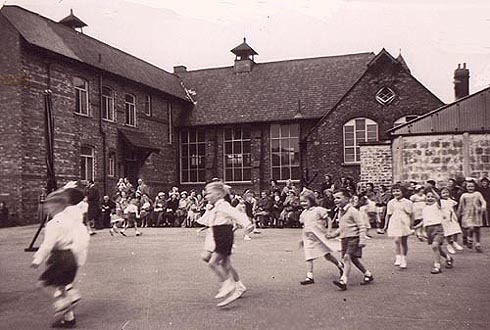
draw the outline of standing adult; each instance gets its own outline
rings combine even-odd
[[[100,207],[100,195],[98,189],[93,180],[89,180],[87,191],[87,201],[88,205],[87,218],[89,231],[90,235],[96,234],[91,230],[94,226],[97,230],[102,228],[99,217]]]
[[[490,180],[486,177],[485,177],[481,179],[480,184],[479,190],[483,197],[486,202],[486,206],[487,206],[485,210],[483,210],[483,226],[488,227],[490,226]]]
[[[331,189],[333,184],[333,180],[331,175],[327,174],[325,174],[324,177],[324,181],[322,182],[320,191],[323,192],[327,189]]]

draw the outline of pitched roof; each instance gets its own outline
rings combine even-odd
[[[361,53],[355,54],[254,64],[251,72],[243,73],[234,73],[234,67],[228,67],[190,71],[180,75],[184,82],[186,88],[195,92],[193,99],[197,102],[194,109],[189,115],[185,125],[204,125],[286,120],[292,120],[298,113],[298,103],[301,103],[301,113],[304,119],[320,118],[324,113],[331,109],[367,69],[367,64],[375,57],[374,53]]]
[[[246,42],[246,38],[244,38],[242,43],[230,51],[236,55],[246,54],[251,55],[258,55],[258,53],[249,46]]]
[[[0,11],[28,43],[78,61],[137,82],[184,100],[188,99],[178,77],[146,62],[131,55],[61,24],[17,6],[4,5]]]
[[[446,133],[481,132],[490,132],[490,115],[488,109],[490,109],[490,86],[478,92],[470,95],[438,108],[406,123],[388,130],[393,136],[402,135],[416,135]]]

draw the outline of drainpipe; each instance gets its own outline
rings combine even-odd
[[[101,136],[102,140],[102,153],[103,155],[102,160],[103,172],[102,170],[103,176],[103,189],[104,195],[107,195],[107,176],[106,153],[106,134],[103,129],[102,110],[103,106],[102,87],[102,78],[101,74],[98,75],[99,85],[99,132]],[[100,54],[99,56],[99,62],[100,60]]]

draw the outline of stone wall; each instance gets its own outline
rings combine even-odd
[[[368,182],[372,182],[375,186],[384,185],[388,186],[392,184],[393,180],[392,153],[390,141],[385,141],[381,142],[361,145],[361,155],[360,178],[359,182],[364,185]]]

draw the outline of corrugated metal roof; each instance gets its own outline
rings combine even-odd
[[[425,134],[446,133],[469,132],[490,132],[490,87],[485,89],[437,109],[407,123],[390,130],[391,135],[416,135]]]
[[[6,6],[1,7],[1,14],[5,16],[28,43],[106,71],[110,72],[169,94],[184,100],[189,101],[185,91],[178,77],[157,67],[98,40],[76,31],[68,27],[17,6]]]

